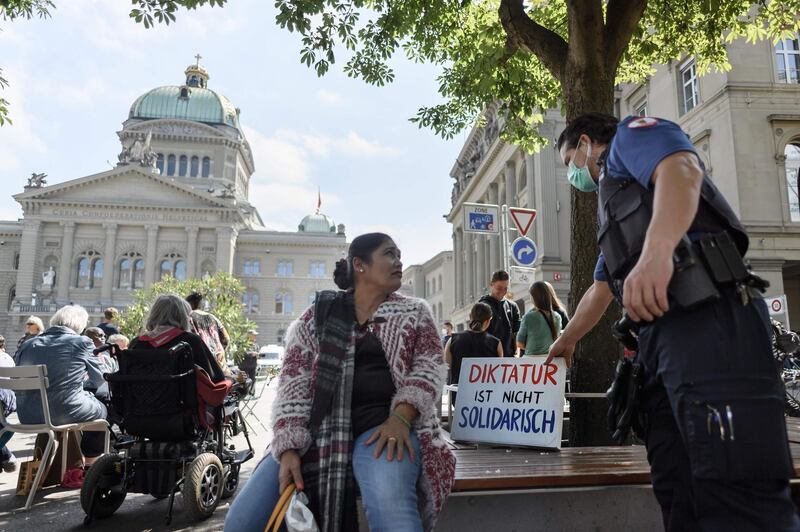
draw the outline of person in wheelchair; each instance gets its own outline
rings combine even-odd
[[[226,379],[222,369],[216,359],[200,336],[192,332],[190,318],[191,309],[188,303],[178,295],[172,294],[158,296],[152,307],[146,322],[146,332],[131,342],[129,349],[146,349],[151,348],[168,349],[182,342],[186,342],[191,349],[194,358],[194,362],[206,372],[213,382],[219,382]]]
[[[111,391],[111,404],[120,417],[119,425],[122,434],[116,439],[113,452],[103,457],[87,474],[81,493],[81,504],[87,516],[85,522],[110,516],[121,506],[128,492],[149,494],[157,499],[169,498],[166,524],[170,523],[175,494],[181,492],[185,510],[192,521],[210,517],[221,500],[230,497],[237,489],[240,464],[253,457],[253,451],[238,409],[238,401],[243,393],[240,386],[226,379],[216,360],[200,337],[189,331],[189,305],[177,295],[170,294],[157,297],[146,320],[146,332],[132,341],[127,350],[115,350],[120,370],[107,376]],[[247,449],[237,452],[229,439],[242,432],[247,440]]]

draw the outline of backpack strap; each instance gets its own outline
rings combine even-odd
[[[318,342],[321,342],[325,322],[333,304],[337,296],[338,292],[334,290],[317,291],[314,304],[315,308],[314,319],[315,317],[315,329]]]

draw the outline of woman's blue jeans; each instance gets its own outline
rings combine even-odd
[[[421,470],[421,454],[419,441],[413,430],[411,436],[417,460],[413,463],[405,452],[402,462],[386,460],[386,448],[379,459],[374,458],[375,442],[368,446],[364,443],[375,429],[370,429],[355,440],[352,458],[353,473],[358,484],[370,531],[422,532],[422,523],[418,508],[416,486]],[[239,490],[226,516],[225,530],[229,532],[262,532],[279,498],[279,463],[269,454],[259,464],[248,481]]]

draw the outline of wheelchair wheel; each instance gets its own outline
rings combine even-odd
[[[224,480],[224,470],[220,459],[212,453],[203,453],[196,457],[191,463],[186,474],[182,491],[185,509],[191,520],[202,520],[211,516],[219,503],[221,499]]]
[[[225,476],[221,498],[224,499],[228,499],[234,494],[238,487],[239,481],[240,464],[233,464],[227,468],[227,472]]]
[[[121,461],[121,457],[114,454],[105,454],[98,459],[86,473],[80,495],[81,506],[89,518],[105,518],[111,516],[122,504],[126,496],[126,486],[122,485],[122,474],[116,471],[115,465]]]

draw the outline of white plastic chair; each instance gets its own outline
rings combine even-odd
[[[44,424],[34,424],[12,423],[4,416],[0,408],[0,422],[3,426],[0,436],[6,432],[11,432],[33,434],[48,434],[48,441],[41,460],[41,465],[37,472],[25,505],[24,510],[29,510],[32,505],[35,494],[40,484],[53,448],[55,439],[55,432],[63,432],[62,441],[61,479],[66,469],[68,441],[69,432],[81,430],[96,431],[105,431],[105,453],[109,452],[110,442],[109,424],[103,419],[87,422],[83,422],[60,425],[54,425],[51,420],[47,395],[47,389],[49,382],[47,376],[47,366],[41,365],[5,368],[0,368],[0,388],[9,389],[14,391],[31,390],[39,390],[44,420]]]

